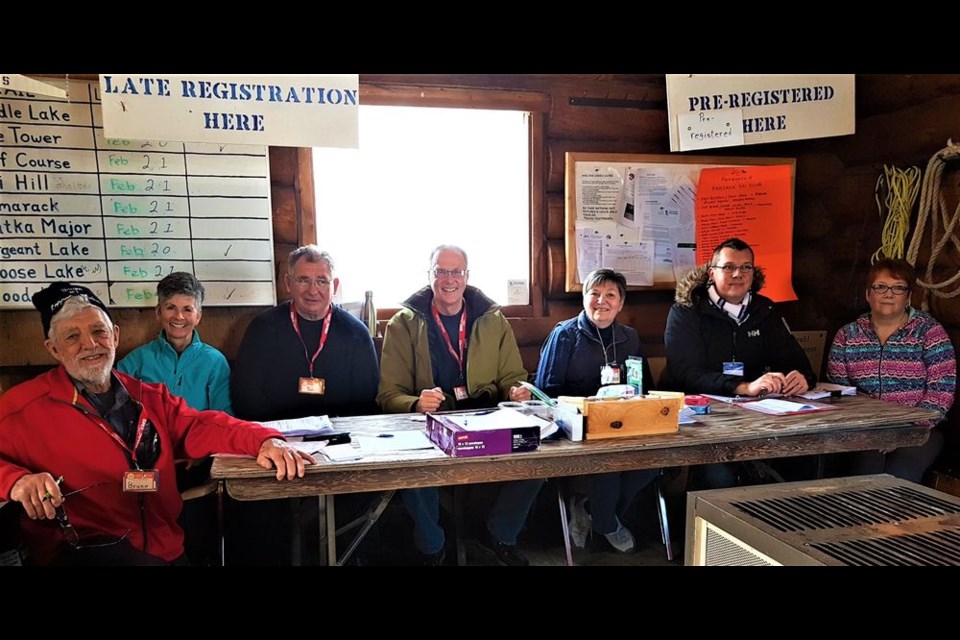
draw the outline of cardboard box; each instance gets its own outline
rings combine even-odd
[[[570,439],[574,441],[668,433],[679,431],[679,414],[683,406],[683,397],[658,398],[648,397],[636,397],[628,399],[588,399],[581,403],[559,402],[556,414],[557,423]]]
[[[497,455],[536,450],[540,447],[540,435],[543,421],[535,416],[528,416],[511,409],[494,409],[482,412],[466,411],[428,413],[426,427],[428,437],[447,454],[454,457]],[[474,417],[474,425],[469,424]]]

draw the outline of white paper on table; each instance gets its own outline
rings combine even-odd
[[[744,408],[763,413],[773,415],[783,415],[837,409],[835,406],[816,403],[811,403],[805,404],[783,400],[771,399],[765,399],[738,405]]]
[[[365,453],[360,445],[356,442],[346,443],[347,444],[328,445],[320,449],[320,453],[331,462],[339,462],[353,460],[357,460],[363,458]]]
[[[328,416],[324,415],[320,416],[312,416],[295,419],[261,422],[264,426],[276,429],[286,436],[323,435],[321,434],[333,432],[333,426]]]
[[[379,453],[399,451],[405,451],[434,448],[433,444],[422,430],[404,430],[402,431],[389,431],[375,436],[371,435],[352,435],[353,440],[360,443],[363,450],[368,453]]]

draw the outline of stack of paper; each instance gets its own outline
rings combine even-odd
[[[751,402],[738,404],[737,406],[759,412],[771,415],[790,415],[802,413],[832,410],[839,408],[834,405],[827,405],[813,402],[803,404],[784,400],[772,399],[765,399]]]
[[[350,443],[335,445],[328,445],[320,448],[320,453],[331,462],[340,462],[352,460],[357,460],[363,458],[364,453],[359,443]]]
[[[297,436],[320,435],[333,432],[333,426],[327,415],[321,416],[313,416],[296,419],[262,422],[263,425],[280,431],[283,435],[288,437]]]

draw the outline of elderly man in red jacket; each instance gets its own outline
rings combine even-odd
[[[44,345],[60,366],[11,389],[0,398],[0,498],[22,504],[24,515],[21,526],[34,564],[184,564],[183,532],[177,522],[182,504],[175,482],[174,459],[196,459],[219,452],[253,455],[261,466],[276,469],[278,480],[304,476],[306,464],[316,460],[285,443],[277,431],[236,419],[220,411],[195,411],[161,384],[147,384],[112,369],[120,334],[105,305],[88,288],[59,281],[33,295],[33,303],[40,311],[46,338]]]

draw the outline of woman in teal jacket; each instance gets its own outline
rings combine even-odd
[[[133,350],[117,364],[117,368],[122,372],[147,382],[164,383],[173,394],[184,398],[189,406],[197,410],[219,410],[232,414],[230,395],[230,371],[228,362],[221,352],[201,341],[196,327],[201,320],[204,287],[191,273],[173,272],[157,283],[157,300],[156,314],[162,330],[156,339]]]

